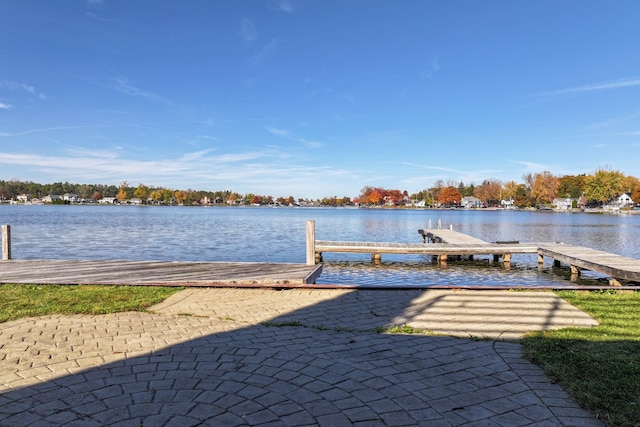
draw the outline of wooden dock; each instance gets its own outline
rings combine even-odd
[[[307,242],[308,247],[312,246],[316,264],[322,261],[322,254],[326,252],[347,253],[371,253],[373,263],[380,263],[382,254],[408,254],[431,255],[444,265],[452,257],[483,255],[493,255],[494,261],[501,259],[508,269],[512,254],[538,254],[538,265],[543,265],[545,257],[553,259],[555,265],[568,264],[573,276],[578,276],[582,269],[596,272],[609,276],[610,285],[620,285],[624,282],[640,282],[640,259],[631,258],[588,248],[572,246],[558,243],[521,243],[517,241],[495,242],[487,242],[465,234],[446,229],[428,230],[422,229],[417,231],[422,235],[424,243],[348,242],[318,240],[311,244]]]
[[[548,257],[554,260],[554,264],[558,266],[562,263],[568,264],[571,270],[572,276],[576,277],[580,275],[580,271],[584,269],[601,273],[610,277],[609,281],[611,285],[618,286],[625,282],[636,282],[640,283],[640,260],[632,258],[584,247],[580,247],[561,244],[554,244],[550,245],[541,245],[538,249],[539,258]]]
[[[511,255],[517,253],[537,254],[538,246],[534,244],[503,244],[493,243],[471,244],[455,244],[445,243],[423,244],[379,242],[346,242],[318,240],[315,244],[315,256],[316,262],[323,262],[322,254],[326,252],[343,253],[369,253],[372,257],[372,262],[379,263],[383,254],[404,254],[429,255],[437,258],[439,263],[444,264],[452,257],[459,257],[463,256],[472,257],[476,255],[492,255],[495,260],[502,258],[503,262],[510,263]]]
[[[438,243],[460,244],[475,245],[481,245],[489,243],[487,242],[469,235],[457,232],[450,229],[441,229],[435,230],[423,229],[419,229],[418,232],[423,238],[423,243],[429,242]]]
[[[192,262],[130,261],[22,260],[7,260],[0,262],[0,283],[57,284],[145,285],[166,286],[213,286],[217,285],[236,286],[251,286],[296,287],[314,283],[323,270],[321,265],[262,263]]]
[[[522,244],[518,242],[500,242],[490,243],[474,237],[448,229],[426,230],[422,229],[418,230],[423,238],[423,244],[415,243],[363,242],[347,242],[319,240],[314,242],[315,262],[322,262],[322,252],[371,253],[373,263],[380,263],[382,254],[407,254],[430,255],[436,258],[440,264],[445,264],[450,257],[460,257],[465,256],[471,258],[475,255],[492,255],[496,261],[502,258],[504,263],[510,263],[511,255],[517,253],[528,253],[533,254],[537,253],[538,244]],[[426,244],[427,241],[436,243]]]
[[[315,240],[314,221],[307,221],[306,264],[261,263],[135,261],[114,260],[96,261],[66,260],[12,260],[10,248],[10,230],[8,226],[2,226],[2,260],[0,264],[0,283],[61,284],[153,285],[158,286],[252,286],[291,287],[313,285],[322,272],[322,256],[323,252],[371,253],[373,263],[380,263],[382,254],[408,254],[431,255],[444,265],[450,257],[482,255],[493,255],[495,261],[501,259],[507,268],[513,254],[538,254],[538,265],[543,265],[545,257],[553,259],[555,265],[569,264],[573,276],[579,275],[581,270],[590,270],[609,276],[611,285],[620,285],[624,282],[640,283],[640,259],[631,258],[592,249],[561,244],[543,243],[521,243],[516,241],[498,242],[488,242],[450,230],[419,230],[426,243],[346,242]]]

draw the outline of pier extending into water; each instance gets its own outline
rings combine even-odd
[[[304,287],[315,283],[322,271],[322,265],[313,265],[286,263],[218,262],[137,261],[123,260],[16,260],[11,258],[11,228],[7,225],[2,225],[2,261],[0,261],[0,283],[22,284],[82,284],[174,286],[226,286],[241,287],[245,286],[292,287]]]
[[[307,224],[307,263],[322,263],[324,252],[347,253],[362,253],[371,254],[373,263],[380,263],[383,254],[405,254],[432,255],[440,265],[446,265],[448,260],[465,256],[471,258],[475,255],[492,255],[495,262],[501,259],[507,269],[509,267],[512,254],[537,254],[539,266],[543,264],[545,257],[553,259],[556,267],[564,263],[569,265],[573,279],[577,278],[582,270],[589,270],[609,276],[609,284],[616,286],[629,282],[640,283],[640,259],[632,258],[588,248],[568,245],[560,243],[521,243],[517,241],[503,241],[489,242],[449,229],[422,229],[418,230],[423,239],[422,243],[358,242],[315,240],[315,231],[309,231],[315,226],[311,220]]]
[[[256,287],[302,287],[314,283],[322,271],[322,265],[310,266],[302,264],[220,262],[184,262],[105,260],[96,261],[74,260],[12,260],[0,262],[0,283],[49,284],[65,284],[175,286],[202,287],[224,286],[241,287],[245,286]]]

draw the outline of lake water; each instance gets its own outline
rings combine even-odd
[[[640,258],[640,215],[568,213],[518,211],[347,209],[336,208],[179,207],[62,205],[0,205],[0,224],[10,224],[12,231],[12,258],[17,259],[107,259],[305,263],[305,229],[307,220],[315,220],[317,240],[376,241],[419,243],[423,240],[416,230],[429,226],[448,228],[488,241],[517,240],[524,242],[562,242]],[[382,265],[372,266],[368,254],[324,254],[325,267],[318,283],[419,286],[442,285],[480,286],[489,285],[533,287],[570,285],[568,269],[555,269],[549,259],[539,270],[536,255],[513,255],[510,271],[486,257],[476,257],[474,261],[450,262],[446,268],[433,264],[430,257],[411,255],[383,256]],[[584,284],[606,284],[601,274],[585,272],[577,282]]]

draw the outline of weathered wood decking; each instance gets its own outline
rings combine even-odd
[[[322,253],[326,252],[359,253],[370,253],[374,262],[380,261],[382,254],[406,254],[429,255],[438,257],[439,262],[445,263],[449,256],[493,255],[495,257],[502,258],[506,262],[510,262],[511,254],[518,253],[537,253],[538,246],[534,244],[503,244],[493,243],[471,244],[460,244],[442,243],[424,244],[377,242],[344,242],[317,240],[315,246],[316,259],[319,263],[322,259]]]
[[[610,284],[619,286],[623,282],[640,282],[640,259],[631,258],[592,249],[556,243],[520,243],[516,241],[490,243],[465,234],[446,229],[422,230],[418,232],[423,236],[424,244],[376,242],[345,242],[317,240],[314,246],[316,262],[322,262],[322,252],[362,253],[371,253],[373,263],[380,263],[382,254],[409,254],[432,255],[442,264],[446,264],[448,257],[456,256],[493,255],[496,262],[500,257],[507,266],[510,262],[512,254],[538,254],[538,264],[543,264],[545,257],[552,258],[555,264],[565,263],[570,266],[572,275],[579,275],[581,269],[590,270],[610,276]],[[427,240],[436,243],[426,243]]]
[[[422,235],[424,242],[428,241],[437,243],[424,244],[377,242],[343,242],[319,240],[315,242],[316,263],[322,261],[322,252],[368,253],[372,254],[372,262],[380,262],[382,254],[411,254],[430,255],[436,257],[441,264],[445,264],[450,256],[493,255],[495,260],[502,258],[504,262],[509,262],[513,253],[537,253],[538,245],[533,243],[529,244],[521,244],[517,242],[497,243],[490,243],[474,237],[448,229],[428,230],[421,229],[417,231]]]
[[[423,243],[427,243],[427,240],[434,243],[445,243],[454,244],[481,245],[489,243],[487,242],[469,235],[454,231],[450,229],[441,229],[435,230],[423,229],[419,229],[418,232],[423,238]]]
[[[565,263],[570,266],[572,274],[576,276],[580,274],[580,270],[583,269],[598,272],[611,277],[610,284],[615,285],[620,285],[622,281],[640,282],[640,260],[606,252],[584,247],[579,247],[561,244],[554,244],[552,245],[541,245],[538,249],[538,253],[540,257],[548,257],[553,259],[555,264]]]
[[[0,262],[0,283],[59,284],[90,284],[174,286],[251,285],[274,286],[285,285],[289,287],[314,283],[323,270],[321,265],[312,266],[300,264],[253,263],[133,261],[118,261],[36,260],[9,260]]]

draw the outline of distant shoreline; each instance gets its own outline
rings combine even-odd
[[[516,212],[542,212],[546,213],[575,214],[583,213],[592,214],[638,215],[640,215],[640,209],[613,209],[597,208],[579,209],[561,210],[549,208],[545,209],[527,208],[501,208],[497,207],[481,208],[474,208],[452,207],[443,208],[412,206],[331,206],[316,205],[294,206],[272,204],[274,205],[240,205],[218,204],[171,205],[159,204],[139,204],[119,203],[115,204],[107,203],[88,203],[84,202],[78,203],[43,203],[0,201],[0,206],[4,205],[37,206],[103,206],[126,207],[183,207],[232,208],[288,208],[295,209],[314,208],[330,209],[397,210],[447,211],[475,211],[480,212],[484,211],[489,212],[503,211]]]

